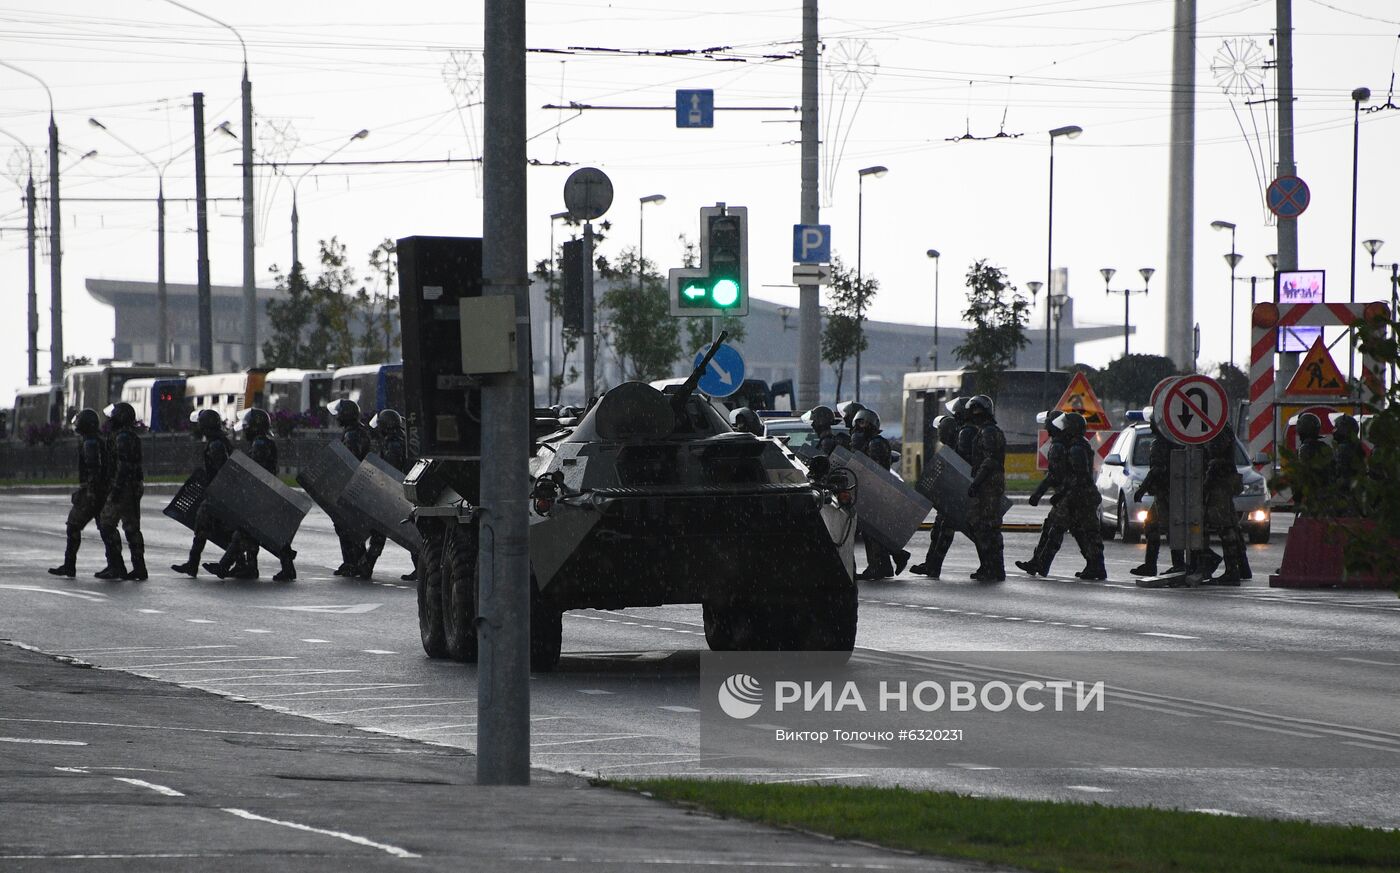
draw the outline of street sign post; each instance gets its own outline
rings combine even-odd
[[[830,285],[832,281],[832,275],[831,266],[824,264],[794,264],[792,275],[793,285]]]
[[[681,128],[714,128],[714,89],[677,89],[676,94],[676,127]]]
[[[1310,190],[1306,183],[1298,176],[1281,176],[1274,180],[1267,189],[1266,198],[1269,210],[1282,219],[1296,219],[1305,211],[1310,203]]]
[[[828,264],[831,259],[831,225],[806,225],[798,224],[793,226],[793,260],[795,264],[812,265]]]
[[[717,350],[700,379],[697,386],[700,391],[712,397],[726,397],[736,392],[742,384],[746,371],[744,359],[737,349],[727,344],[723,344]],[[694,358],[693,366],[699,366],[709,348],[705,348],[697,352]]]
[[[1210,377],[1199,375],[1188,375],[1176,379],[1161,395],[1153,411],[1154,420],[1161,432],[1178,444],[1189,446],[1205,444],[1221,432],[1227,423],[1229,411],[1227,395],[1218,382]]]

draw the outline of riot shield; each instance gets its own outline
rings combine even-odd
[[[930,463],[926,465],[917,489],[929,499],[946,523],[952,523],[954,529],[965,533],[969,531],[968,519],[970,499],[967,494],[972,483],[972,470],[965,460],[950,445],[940,447]],[[1008,511],[1013,503],[1008,499],[1003,497],[1002,516]]]
[[[933,508],[929,501],[864,454],[853,453],[844,447],[837,447],[830,457],[833,468],[846,468],[856,475],[857,495],[856,511],[858,527],[863,535],[876,541],[891,551],[898,552],[909,541]]]
[[[340,508],[338,498],[354,474],[360,463],[343,443],[335,442],[329,444],[321,451],[313,455],[309,463],[302,467],[295,478],[297,482],[334,523],[352,534],[367,535],[370,531],[358,513],[345,511]]]
[[[208,482],[202,469],[196,469],[181,487],[163,513],[193,532],[197,532],[197,518],[199,509],[205,499]],[[221,548],[226,550],[231,540],[231,532],[221,525],[210,525],[211,529],[203,532],[209,539]]]
[[[338,506],[343,513],[356,515],[359,523],[388,538],[415,555],[422,546],[422,539],[415,525],[402,522],[410,517],[414,506],[404,498],[403,474],[385,461],[376,453],[371,453],[358,466],[338,497]]]
[[[289,547],[303,519],[312,506],[312,501],[289,487],[242,452],[234,451],[205,491],[206,503],[214,517],[224,525],[247,532],[258,544],[276,555]]]

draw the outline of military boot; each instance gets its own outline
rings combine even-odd
[[[1024,561],[1014,561],[1016,566],[1031,576],[1041,575],[1045,575],[1039,563],[1039,553],[1037,552],[1030,560]]]
[[[193,578],[197,576],[200,565],[200,558],[206,542],[204,537],[196,535],[192,542],[189,558],[186,563],[170,566],[173,571],[187,575]]]
[[[114,526],[109,528],[99,527],[99,532],[104,544],[107,563],[106,567],[94,574],[95,578],[106,580],[120,580],[126,575],[127,571],[122,553],[120,534],[118,529]]]
[[[368,580],[372,578],[374,568],[382,552],[382,547],[369,546],[366,550],[363,557],[358,564],[351,575],[363,580]]]
[[[58,576],[63,576],[71,578],[76,576],[76,559],[81,543],[81,529],[75,529],[71,526],[67,528],[64,560],[60,566],[48,569],[48,573]]]
[[[144,558],[144,538],[140,532],[132,532],[127,535],[128,545],[131,555],[131,570],[122,577],[127,581],[145,581],[149,578]]]
[[[1137,576],[1157,576],[1157,565],[1160,552],[1160,538],[1154,537],[1148,540],[1146,547],[1144,562],[1140,565],[1129,570],[1131,574]]]
[[[1107,574],[1102,553],[1089,559],[1084,570],[1079,571],[1075,573],[1076,577],[1084,580],[1097,581],[1102,581],[1107,579]]]
[[[293,561],[296,556],[296,551],[289,548],[280,556],[281,566],[281,570],[273,577],[273,581],[278,582],[286,582],[295,580],[296,573]]]
[[[1185,551],[1180,549],[1172,549],[1170,552],[1171,564],[1166,573],[1176,573],[1186,571],[1187,567]]]

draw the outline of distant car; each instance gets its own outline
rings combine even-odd
[[[789,448],[800,457],[809,458],[817,453],[818,439],[809,422],[801,418],[788,417],[784,418],[763,418],[767,436],[785,439]],[[837,433],[849,433],[844,425],[839,423],[833,426],[833,431]]]
[[[1099,520],[1106,539],[1118,534],[1125,543],[1135,543],[1141,537],[1152,497],[1146,495],[1141,502],[1134,500],[1133,494],[1148,472],[1150,448],[1156,437],[1145,423],[1126,428],[1120,433],[1100,469],[1096,482],[1100,495]],[[1271,516],[1267,484],[1263,476],[1251,467],[1243,445],[1236,440],[1235,462],[1244,482],[1244,491],[1235,497],[1235,508],[1240,513],[1242,528],[1250,543],[1260,544],[1270,542]]]

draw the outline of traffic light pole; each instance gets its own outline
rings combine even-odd
[[[583,354],[585,405],[591,400],[595,393],[595,329],[594,320],[595,298],[593,268],[593,230],[591,222],[585,222],[583,236],[583,310],[582,329],[584,345]]]

